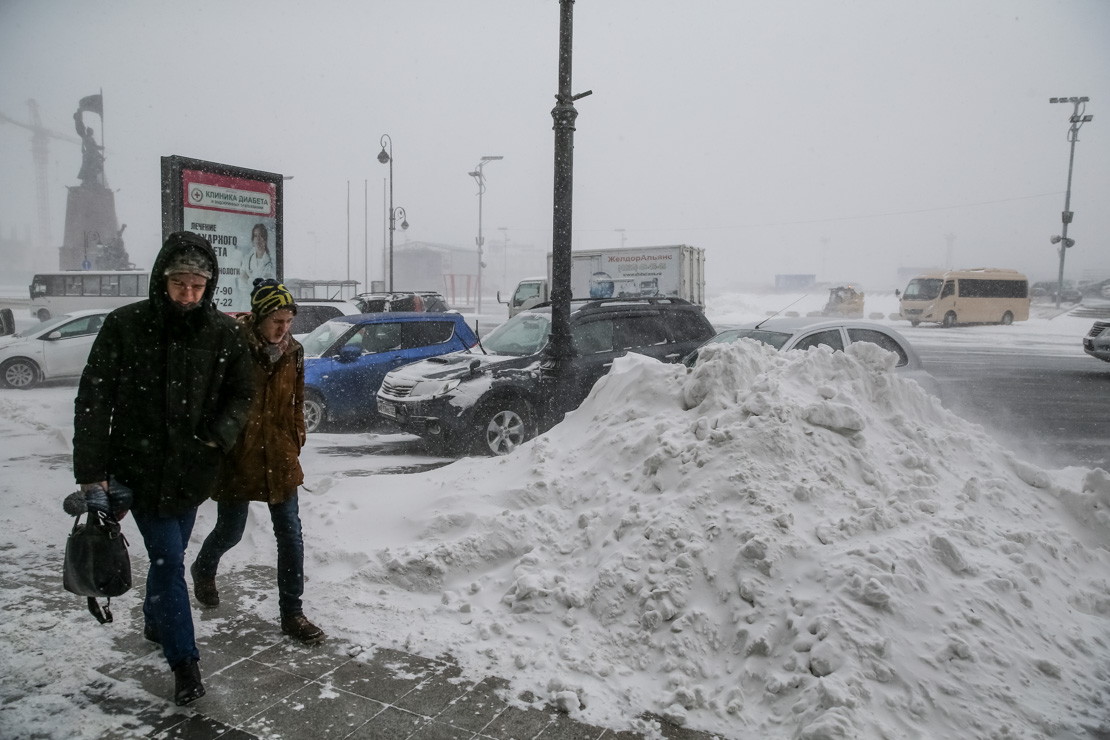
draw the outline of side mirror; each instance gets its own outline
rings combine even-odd
[[[499,304],[503,304],[507,305],[508,303],[507,301],[503,301],[500,296],[500,292],[499,289],[496,293],[496,299]]]
[[[59,330],[54,330],[47,335],[46,339],[51,340],[57,340],[63,337]]]
[[[15,327],[14,314],[10,308],[0,309],[0,336],[7,336],[15,333]]]
[[[349,345],[345,345],[340,351],[337,356],[337,360],[342,363],[350,363],[359,359],[363,355],[360,347]]]

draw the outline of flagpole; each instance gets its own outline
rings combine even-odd
[[[102,142],[102,152],[106,155],[107,148],[106,147],[106,141],[103,106],[103,89],[100,87],[101,112]],[[107,186],[106,174],[105,172],[104,178],[105,186]]]

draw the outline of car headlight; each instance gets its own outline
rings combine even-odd
[[[410,396],[417,397],[436,397],[452,391],[459,386],[461,379],[458,378],[449,380],[422,380],[417,382],[410,392]]]

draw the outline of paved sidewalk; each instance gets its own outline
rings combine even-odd
[[[220,573],[221,607],[211,610],[193,607],[206,696],[184,709],[172,704],[173,679],[158,646],[143,639],[140,600],[147,564],[132,548],[135,590],[116,601],[115,642],[127,659],[97,668],[105,678],[88,687],[86,694],[103,711],[119,717],[118,731],[104,737],[111,739],[154,738],[161,740],[244,740],[250,738],[380,740],[633,740],[644,736],[581,724],[550,708],[511,706],[496,694],[509,684],[494,676],[475,683],[459,678],[461,672],[449,655],[431,659],[383,647],[359,648],[332,638],[317,646],[305,647],[282,635],[277,623],[260,620],[242,605],[265,599],[275,584],[274,567],[251,566]],[[82,609],[83,600],[63,591],[57,581],[42,582],[44,603],[66,610]],[[707,740],[717,736],[663,724],[664,737],[674,740]],[[149,693],[149,699],[135,700],[135,691],[121,692],[119,682],[136,683]]]

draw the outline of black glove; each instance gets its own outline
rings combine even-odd
[[[95,511],[107,514],[111,511],[108,492],[97,483],[86,488],[84,493],[86,505],[89,511]]]

